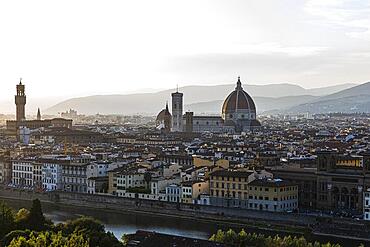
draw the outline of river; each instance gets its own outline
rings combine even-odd
[[[113,233],[119,240],[123,234],[129,234],[134,233],[138,230],[142,230],[153,231],[161,233],[200,239],[209,239],[209,237],[219,229],[227,230],[224,226],[217,224],[212,224],[199,221],[180,218],[165,217],[154,215],[124,212],[115,213],[115,212],[96,209],[84,208],[72,206],[60,206],[48,203],[42,203],[43,211],[46,217],[50,219],[55,223],[59,223],[78,218],[82,216],[89,216],[98,220],[104,224],[107,231],[113,232]],[[356,241],[344,238],[339,240],[337,237],[323,236],[317,236],[310,240],[325,243],[329,241],[333,243],[339,243],[343,246],[359,246],[360,241]],[[31,201],[23,201],[6,199],[5,202],[15,210],[19,210],[21,208],[30,208],[32,203]],[[278,232],[253,229],[254,232],[270,235],[274,235]],[[248,226],[245,226],[246,231],[250,230]]]
[[[120,239],[123,234],[129,234],[134,233],[138,230],[145,230],[174,235],[183,236],[201,239],[208,239],[213,233],[217,231],[218,226],[189,220],[163,217],[152,215],[147,215],[128,213],[118,213],[103,211],[95,209],[90,209],[74,207],[60,207],[50,204],[43,203],[42,206],[45,216],[50,219],[55,223],[65,222],[65,221],[83,216],[90,216],[98,220],[104,224],[107,231],[113,232],[116,237]],[[26,201],[6,200],[6,203],[11,207],[16,210],[24,207],[29,209],[31,206],[31,202]]]

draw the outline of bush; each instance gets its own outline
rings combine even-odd
[[[212,241],[226,244],[228,246],[232,246],[245,247],[249,246],[264,247],[288,246],[291,247],[341,247],[337,244],[329,244],[331,243],[322,244],[317,242],[313,243],[308,242],[304,237],[295,237],[287,236],[282,238],[277,235],[274,237],[266,237],[262,234],[248,233],[242,230],[237,234],[231,229],[226,232],[218,229],[217,233],[211,236],[210,241]]]

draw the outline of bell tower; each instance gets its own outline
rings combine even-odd
[[[183,93],[178,92],[178,87],[176,93],[172,93],[172,131],[175,132],[182,132],[183,130],[183,125],[182,121],[183,113]]]
[[[25,85],[23,85],[21,79],[20,82],[16,87],[16,91],[17,91],[15,96],[16,112],[16,121],[19,122],[23,121],[26,119],[25,114],[26,97],[25,92]]]

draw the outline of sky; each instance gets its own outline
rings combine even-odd
[[[210,85],[234,83],[240,75],[244,84],[294,83],[307,88],[319,87],[345,83],[362,83],[370,80],[370,0],[239,0],[188,0],[184,1],[142,0],[129,1],[121,0],[66,0],[62,1],[44,0],[0,1],[0,102],[7,101],[13,103],[16,84],[21,77],[26,85],[28,100],[52,99],[56,101],[63,98],[101,94],[118,94],[165,89],[188,85]]]

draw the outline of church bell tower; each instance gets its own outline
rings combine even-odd
[[[172,131],[175,132],[182,132],[183,130],[183,125],[182,121],[183,113],[183,93],[179,93],[177,88],[177,91],[174,93],[172,93]]]
[[[23,121],[26,119],[25,114],[26,97],[25,92],[25,85],[23,85],[21,79],[20,82],[16,87],[16,90],[17,92],[15,96],[16,112],[16,121],[19,122]]]

